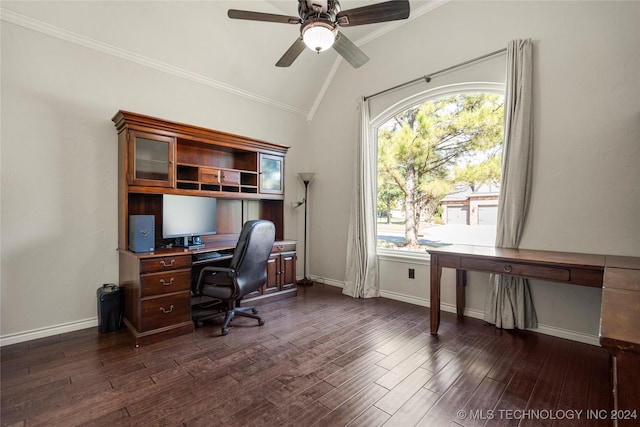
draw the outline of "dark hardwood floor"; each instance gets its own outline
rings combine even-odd
[[[587,414],[587,410],[608,410],[612,407],[608,354],[604,349],[533,333],[500,331],[478,320],[443,313],[439,337],[430,336],[428,309],[387,299],[356,300],[342,295],[338,288],[317,284],[299,290],[299,297],[260,306],[260,311],[267,323],[260,328],[253,319],[235,318],[229,336],[220,336],[220,320],[209,322],[195,333],[140,348],[133,348],[124,330],[101,335],[94,328],[1,348],[1,418],[3,426],[131,426],[152,425],[175,426],[376,426],[516,426],[610,426],[610,422]]]

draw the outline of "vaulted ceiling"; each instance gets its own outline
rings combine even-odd
[[[228,19],[226,11],[230,8],[293,16],[297,16],[297,0],[268,0],[252,1],[237,0],[233,1],[1,1],[2,20],[28,28],[42,33],[183,77],[311,118],[339,67],[351,67],[333,49],[318,54],[306,49],[289,68],[276,67],[275,63],[299,35],[299,25],[293,25]],[[367,43],[392,31],[408,21],[402,21],[341,28],[342,32],[365,52]],[[445,0],[412,0],[410,21],[442,4]],[[341,9],[346,10],[380,2],[380,0],[341,0]],[[368,71],[366,64],[355,71],[364,74]]]

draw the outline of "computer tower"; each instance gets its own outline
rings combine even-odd
[[[129,215],[129,250],[136,252],[150,252],[154,251],[155,245],[155,217],[152,215]]]

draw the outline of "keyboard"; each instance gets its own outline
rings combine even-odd
[[[213,251],[211,252],[206,252],[193,254],[193,259],[196,261],[201,261],[213,259],[218,258],[222,256],[222,254],[218,252]]]

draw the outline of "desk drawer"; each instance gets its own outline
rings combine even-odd
[[[220,182],[219,176],[221,172],[217,169],[204,168],[200,168],[199,173],[199,181],[206,184],[219,184]]]
[[[571,279],[571,273],[569,269],[558,268],[552,267],[534,266],[526,264],[522,264],[505,262],[463,258],[461,261],[461,268],[507,275],[516,276],[554,281],[567,282]]]
[[[226,185],[240,185],[240,172],[236,171],[222,170],[220,173],[220,180],[221,184]]]
[[[181,255],[179,256],[174,256],[151,258],[141,260],[141,269],[140,267],[141,274],[159,272],[171,270],[188,269],[191,267],[191,259],[190,255]]]
[[[141,301],[142,309],[141,324],[143,332],[167,326],[169,326],[190,320],[190,292],[181,292],[176,294],[146,299]]]
[[[291,252],[295,252],[296,250],[296,242],[286,241],[276,241],[273,246],[272,253]]]
[[[626,269],[607,267],[604,274],[604,288],[612,288],[623,289],[633,291],[640,291],[640,270],[634,269]]]
[[[178,270],[176,271],[171,271],[149,274],[141,276],[141,296],[144,297],[158,295],[175,292],[191,290],[191,270]]]

